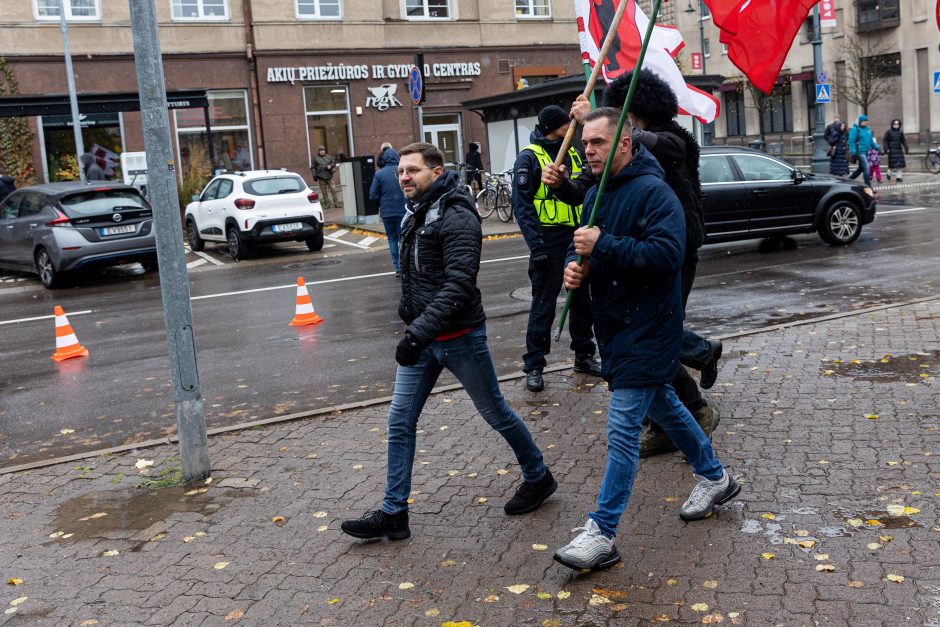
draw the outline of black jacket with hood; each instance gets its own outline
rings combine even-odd
[[[455,173],[446,170],[420,199],[406,203],[407,213],[402,225],[400,252],[402,276],[402,295],[398,313],[408,327],[407,332],[423,349],[442,334],[479,326],[485,322],[481,295],[476,282],[479,268],[482,244],[481,220],[476,210],[474,200],[460,183]]]

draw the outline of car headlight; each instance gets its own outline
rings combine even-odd
[[[873,198],[874,198],[874,193],[871,187],[864,187],[863,189],[864,193]]]

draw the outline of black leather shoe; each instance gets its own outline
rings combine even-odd
[[[532,370],[527,373],[526,380],[526,387],[529,391],[538,392],[544,390],[544,382],[541,370]]]
[[[583,356],[576,356],[573,368],[574,372],[586,374],[597,377],[602,377],[601,363],[592,356],[590,355],[585,355]]]
[[[524,482],[517,490],[514,496],[504,505],[504,510],[507,515],[521,515],[535,510],[550,496],[557,490],[557,484],[550,471],[546,469],[546,474],[539,480],[535,482]]]
[[[716,340],[710,343],[712,346],[710,359],[707,365],[701,370],[700,385],[701,389],[708,389],[712,388],[716,381],[718,373],[718,362],[721,357],[723,348],[721,341]]]
[[[410,530],[408,524],[408,510],[395,514],[389,514],[381,510],[371,512],[367,512],[362,518],[344,521],[341,525],[342,532],[357,538],[368,539],[400,540],[410,537]]]

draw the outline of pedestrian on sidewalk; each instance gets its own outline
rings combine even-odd
[[[575,290],[589,283],[604,374],[611,391],[607,422],[608,457],[596,507],[571,543],[557,550],[553,559],[573,569],[596,569],[610,567],[621,559],[614,540],[619,522],[629,500],[638,462],[640,433],[644,416],[648,415],[669,434],[689,460],[699,481],[679,511],[682,519],[688,521],[709,517],[715,506],[734,498],[741,488],[716,458],[709,439],[677,397],[672,384],[678,366],[683,324],[681,278],[685,239],[684,211],[678,198],[666,182],[662,167],[643,145],[638,145],[635,154],[631,134],[625,134],[615,146],[613,140],[621,111],[606,106],[586,114],[582,137],[587,162],[595,175],[601,175],[610,151],[615,151],[609,177],[594,227],[577,229],[565,272],[565,287]],[[585,204],[592,207],[598,190],[594,186],[585,197]],[[582,267],[574,261],[577,255],[586,257]]]
[[[698,250],[704,241],[704,210],[699,174],[699,147],[693,136],[674,120],[679,111],[677,98],[667,83],[648,70],[642,70],[639,76],[629,114],[633,122],[632,138],[634,145],[643,145],[664,169],[666,182],[675,192],[683,207],[685,223],[685,250],[681,270],[681,287],[683,316],[694,281],[698,260]],[[684,330],[680,354],[681,364],[677,369],[673,386],[679,398],[709,438],[720,420],[720,415],[705,400],[685,366],[700,370],[700,384],[703,389],[710,389],[716,383],[718,363],[723,351],[720,340],[709,340],[689,330]],[[543,177],[559,198],[571,202],[582,201],[588,189],[599,182],[599,178],[589,168],[569,181],[551,165]],[[661,430],[647,420],[640,441],[640,456],[645,457],[676,450],[676,444]],[[614,80],[605,92],[605,105],[619,108],[623,106],[632,77],[631,71]],[[590,101],[580,96],[573,105],[572,113],[580,124],[590,109]]]
[[[871,187],[871,181],[868,160],[868,153],[871,148],[879,149],[870,129],[867,115],[863,114],[858,117],[857,121],[850,130],[847,144],[853,163],[857,161],[858,165],[856,169],[848,178],[855,179],[862,174],[866,187]]]
[[[891,127],[886,131],[883,140],[883,145],[888,157],[887,180],[891,181],[893,174],[898,182],[903,182],[903,170],[906,166],[905,153],[909,152],[905,136],[901,127],[901,119],[894,119],[891,123]]]
[[[879,185],[882,181],[879,152],[874,146],[868,150],[869,176],[871,178],[876,179]]]
[[[528,271],[532,289],[532,300],[526,332],[526,352],[523,357],[523,370],[526,374],[526,388],[534,393],[544,390],[543,370],[547,364],[546,357],[551,349],[551,338],[558,297],[562,287],[565,255],[581,217],[581,203],[561,201],[541,179],[543,169],[555,161],[570,122],[568,115],[560,106],[552,105],[541,109],[535,130],[530,134],[530,143],[518,155],[513,168],[512,195],[513,212],[530,251]],[[572,301],[569,331],[571,338],[570,348],[575,354],[574,371],[600,377],[600,365],[594,357],[596,350],[593,337],[589,295],[586,291],[575,295]],[[563,160],[569,171],[576,175],[582,171],[582,158],[572,146]]]
[[[379,213],[384,225],[390,251],[396,276],[401,277],[399,256],[400,225],[405,213],[405,197],[398,182],[397,171],[399,160],[399,153],[392,148],[387,148],[382,155],[384,166],[374,175],[369,194],[370,198],[379,202]]]
[[[376,158],[376,169],[379,170],[385,166],[384,158],[384,154],[386,150],[393,147],[391,143],[386,141],[381,144],[378,154]]]
[[[849,171],[848,162],[848,134],[845,123],[841,122],[839,128],[831,134],[829,139],[830,147],[829,151],[830,159],[830,174],[837,176],[847,176]]]
[[[486,422],[508,442],[522,468],[523,482],[503,509],[508,516],[534,512],[558,487],[529,431],[501,394],[487,342],[485,318],[477,282],[482,244],[482,224],[473,199],[454,173],[444,169],[444,154],[436,147],[426,143],[413,143],[402,149],[397,171],[399,183],[407,200],[401,243],[402,295],[398,311],[407,328],[396,350],[397,371],[393,397],[388,416],[388,453],[385,497],[379,509],[365,514],[362,518],[343,522],[340,529],[355,538],[400,540],[409,537],[408,509],[418,418],[431,391],[444,367],[457,378]]]
[[[325,146],[322,145],[318,147],[318,152],[311,167],[312,173],[320,188],[322,205],[324,209],[329,209],[341,206],[341,202],[338,197],[338,192],[333,181],[336,164],[334,158],[327,153]]]
[[[482,188],[482,179],[483,165],[482,156],[480,150],[480,144],[476,142],[469,142],[468,151],[465,156],[467,184],[471,185],[474,194],[477,194]]]

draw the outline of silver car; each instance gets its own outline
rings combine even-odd
[[[70,182],[42,184],[17,190],[0,203],[0,268],[37,273],[44,286],[51,289],[67,283],[69,274],[78,270],[140,262],[148,272],[157,269],[156,245],[153,230],[152,209],[136,188],[123,184],[97,181],[88,183]]]

